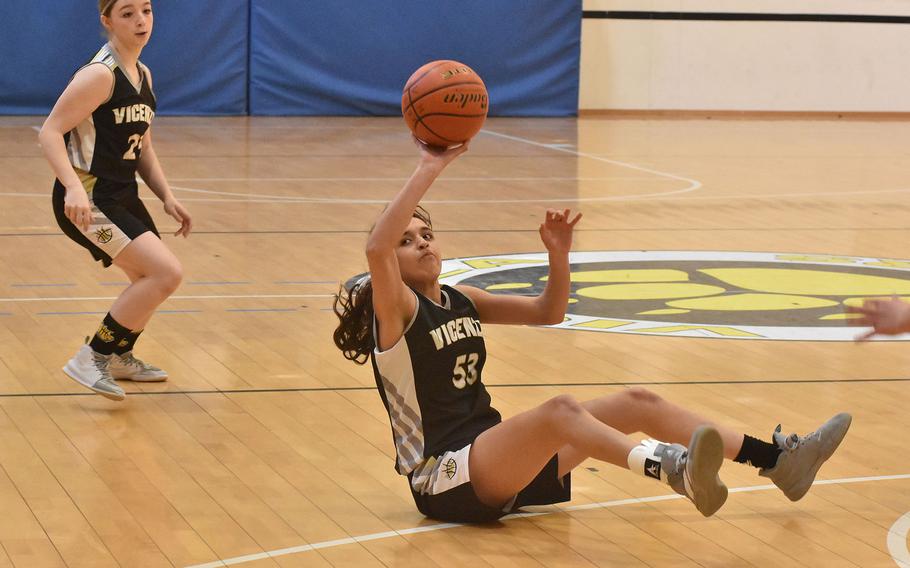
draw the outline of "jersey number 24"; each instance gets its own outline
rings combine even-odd
[[[142,144],[142,136],[138,134],[134,134],[127,139],[130,145],[128,149],[123,156],[124,160],[137,160],[137,150],[141,150]]]

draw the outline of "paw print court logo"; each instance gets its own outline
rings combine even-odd
[[[834,341],[852,341],[859,331],[847,321],[854,315],[845,313],[845,306],[860,305],[867,298],[898,296],[910,301],[910,260],[785,253],[682,251],[606,251],[602,252],[575,252],[570,254],[571,288],[566,321],[553,327],[576,330],[655,335],[742,339]],[[441,283],[470,285],[498,294],[536,295],[543,291],[548,273],[546,253],[534,253],[451,259],[443,262]],[[909,334],[881,340],[910,340]]]

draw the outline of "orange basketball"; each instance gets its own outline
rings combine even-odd
[[[439,60],[425,64],[412,74],[404,87],[402,97],[402,112],[408,126],[417,138],[430,145],[448,147],[462,143],[473,137],[482,127],[488,112],[488,96],[486,88],[480,77],[467,65],[451,60]]]

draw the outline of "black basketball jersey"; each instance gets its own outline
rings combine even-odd
[[[139,85],[134,84],[125,72],[119,59],[109,44],[105,44],[87,65],[102,64],[110,69],[115,79],[110,98],[74,129],[65,135],[65,140],[71,163],[77,170],[90,173],[93,177],[122,182],[133,182],[142,145],[142,137],[148,128],[154,116],[156,107],[155,97],[149,85],[146,69],[143,64],[138,63]]]
[[[413,319],[396,345],[385,351],[374,350],[371,358],[378,390],[389,415],[397,453],[396,470],[401,474],[409,474],[426,458],[463,447],[482,432],[501,421],[501,415],[490,405],[491,399],[482,382],[482,371],[487,357],[478,313],[472,301],[454,288],[443,285],[441,306],[415,291],[417,306]],[[374,337],[378,337],[378,327],[374,321]]]

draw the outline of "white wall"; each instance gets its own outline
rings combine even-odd
[[[910,112],[910,24],[877,24],[797,22],[657,21],[584,19],[582,26],[580,109],[711,110],[901,112]],[[894,15],[910,16],[910,0],[830,0],[826,1],[784,0],[584,0],[584,10],[682,11]]]

